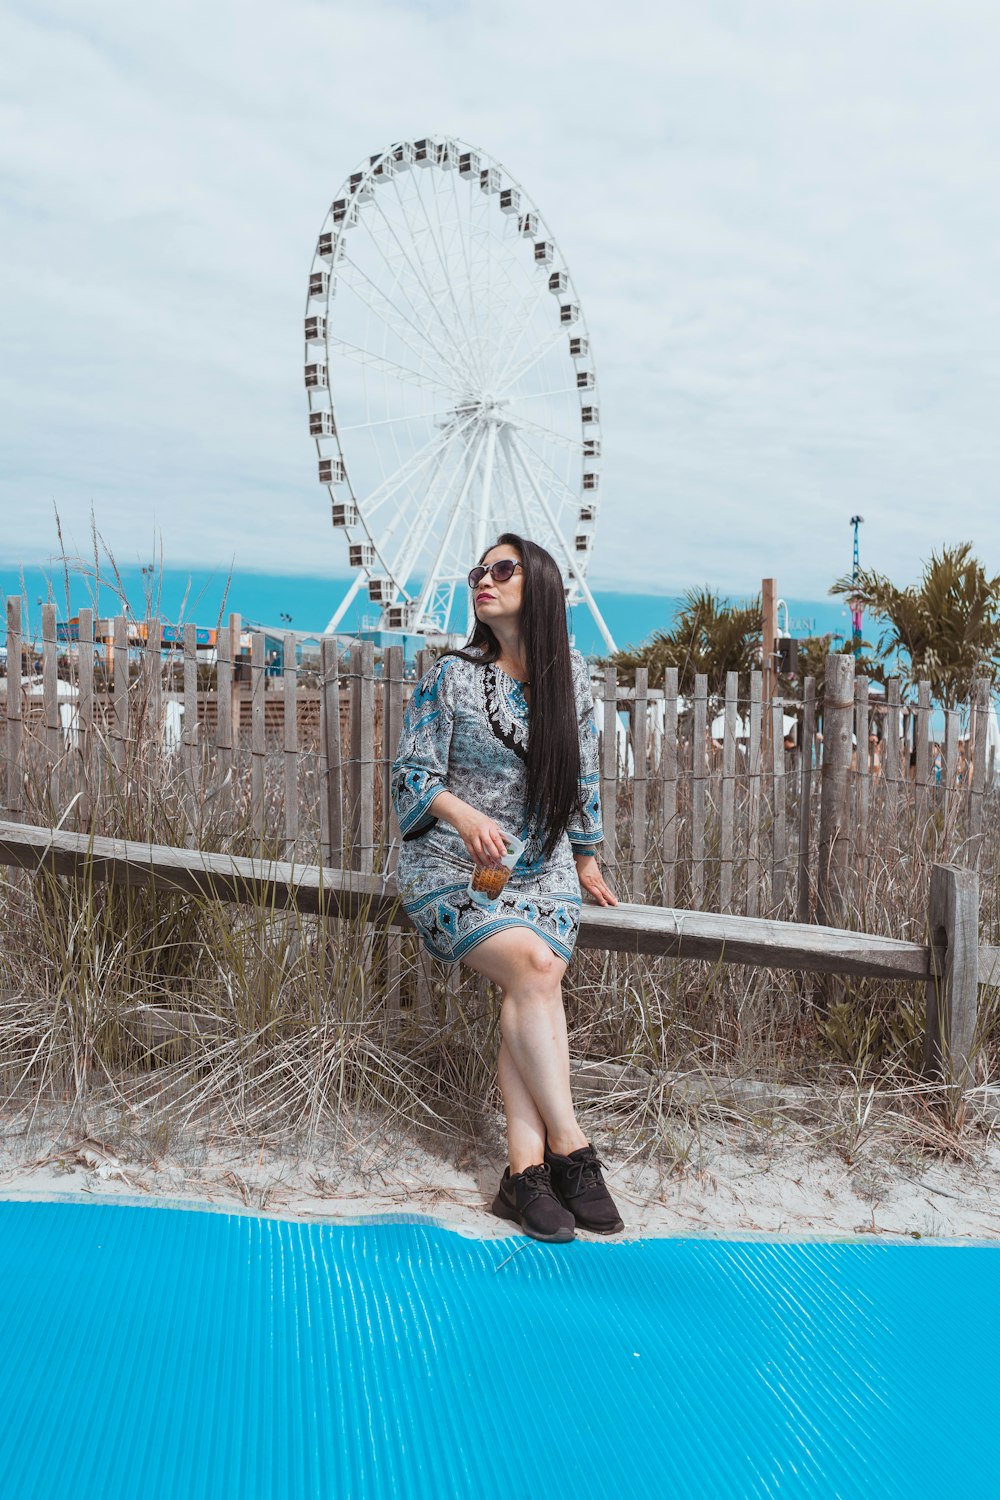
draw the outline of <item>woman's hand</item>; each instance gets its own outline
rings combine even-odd
[[[582,890],[591,896],[598,905],[618,905],[617,899],[604,880],[594,855],[575,856],[577,872]]]
[[[463,841],[468,852],[476,864],[482,866],[494,865],[507,854],[507,847],[502,830],[495,821],[470,806],[466,811],[459,815],[453,824]]]
[[[503,831],[496,822],[450,792],[442,791],[428,805],[428,811],[451,825],[462,839],[473,861],[480,865],[494,865],[508,852]]]

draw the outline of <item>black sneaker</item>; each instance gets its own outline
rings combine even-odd
[[[598,1158],[595,1148],[589,1144],[563,1157],[545,1149],[545,1163],[551,1169],[552,1185],[559,1199],[571,1213],[578,1227],[600,1234],[612,1234],[624,1230],[624,1225],[616,1206],[603,1180],[601,1169],[604,1164]]]
[[[572,1240],[575,1235],[573,1214],[563,1206],[553,1192],[549,1167],[543,1164],[534,1164],[518,1174],[511,1175],[509,1165],[505,1170],[491,1211],[499,1217],[518,1223],[529,1236],[542,1241],[560,1243]]]

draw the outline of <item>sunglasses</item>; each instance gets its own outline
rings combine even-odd
[[[516,568],[522,567],[521,563],[505,558],[486,566],[478,565],[469,570],[468,583],[470,588],[475,588],[488,573],[497,583],[504,583],[510,580]]]

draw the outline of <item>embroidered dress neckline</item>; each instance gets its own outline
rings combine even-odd
[[[526,679],[520,679],[515,677],[496,662],[492,664],[498,672],[499,672],[510,681],[517,684],[519,686],[530,685],[530,681]]]

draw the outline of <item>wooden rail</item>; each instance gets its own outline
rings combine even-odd
[[[938,864],[932,875],[928,945],[829,927],[627,903],[615,907],[583,906],[578,942],[581,947],[861,977],[915,981],[927,987],[927,1019],[924,1062],[927,1075],[960,1084],[966,1080],[974,1048],[980,971],[987,982],[1000,977],[1000,952],[978,944],[978,880],[975,872]],[[372,923],[402,928],[410,925],[391,877],[364,872],[261,860],[0,822],[0,863],[28,870],[208,897],[223,901],[357,915]]]

